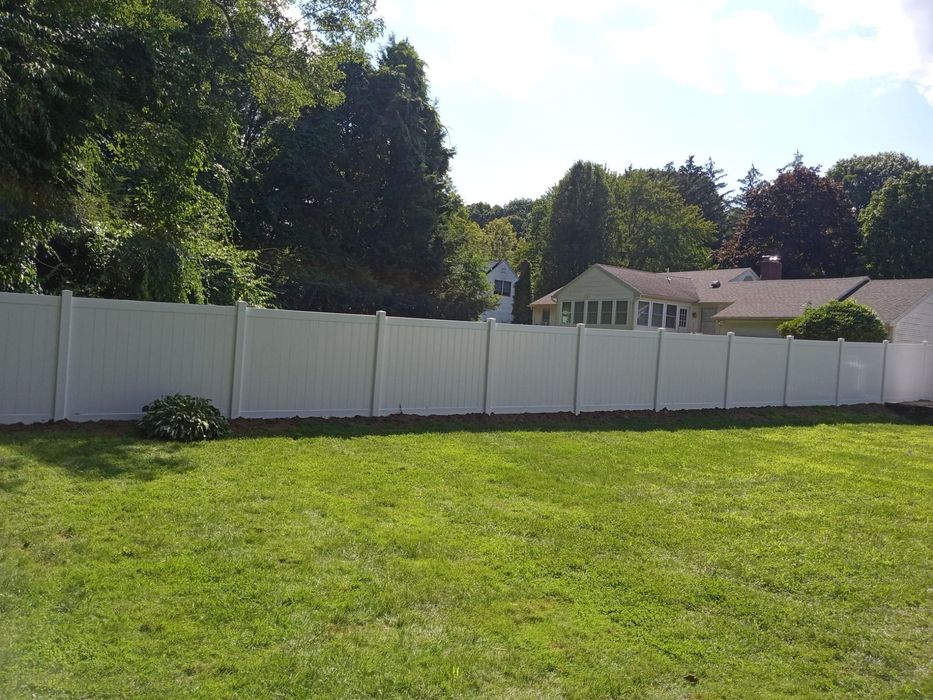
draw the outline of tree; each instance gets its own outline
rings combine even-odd
[[[717,228],[715,223],[705,219],[699,207],[687,204],[671,182],[653,177],[650,172],[642,170],[629,170],[613,179],[613,203],[615,210],[614,218],[617,226],[617,242],[610,260],[624,266],[653,271],[694,269],[708,267],[710,262],[710,246],[715,241]]]
[[[819,169],[798,164],[781,171],[773,182],[765,182],[745,192],[746,207],[733,232],[716,254],[719,264],[735,267],[754,266],[764,254],[779,254],[782,258],[784,276],[790,278],[835,276],[853,273],[859,265],[856,256],[859,239],[852,204],[839,184],[819,174]]]
[[[590,162],[578,161],[568,171],[555,187],[551,199],[546,228],[542,229],[541,284],[544,289],[553,289],[563,285],[597,262],[610,260],[616,234],[612,203],[606,170],[601,166]]]
[[[449,180],[449,162],[453,154],[446,142],[446,133],[429,94],[424,65],[411,43],[390,41],[376,61],[344,65],[345,78],[339,85],[347,99],[335,109],[317,107],[306,110],[294,125],[282,124],[270,136],[271,157],[252,186],[238,193],[241,231],[249,232],[251,246],[265,250],[264,262],[275,271],[275,287],[283,303],[292,308],[368,313],[381,309],[396,315],[475,318],[471,311],[479,298],[473,275],[485,273],[481,230],[467,218]],[[476,259],[475,271],[466,271],[463,266]]]
[[[700,210],[702,217],[716,225],[718,238],[726,234],[727,216],[726,194],[721,191],[725,189],[724,171],[716,167],[711,158],[705,165],[699,165],[691,154],[682,165],[676,168],[671,162],[661,170],[649,170],[648,172],[662,180],[672,183],[686,204],[697,206]]]
[[[831,341],[842,337],[851,342],[881,342],[886,339],[887,333],[883,322],[871,307],[850,300],[840,301],[834,300],[817,307],[808,307],[800,316],[780,324],[777,329],[781,335],[792,335],[796,338]]]
[[[872,198],[860,217],[860,224],[864,239],[863,250],[866,265],[871,274],[886,278],[933,277],[933,167],[925,166],[908,171],[899,177],[890,179]]]
[[[883,152],[878,154],[860,156],[856,155],[836,162],[827,172],[827,176],[841,184],[858,212],[862,211],[868,204],[873,194],[882,188],[887,181],[919,167],[919,162],[902,153],[892,152]]]
[[[533,300],[532,293],[532,269],[529,260],[523,260],[518,267],[518,279],[515,285],[513,301],[513,322],[519,324],[532,324],[532,312],[530,305]]]
[[[518,244],[516,234],[509,220],[505,218],[500,218],[491,220],[484,228],[484,239],[488,260],[510,260]]]
[[[142,3],[70,2],[63,0],[24,0],[0,5],[0,202],[0,240],[0,282],[4,288],[55,291],[65,284],[93,294],[173,301],[234,301],[239,295],[258,303],[266,300],[253,255],[239,249],[227,207],[229,190],[236,178],[248,171],[270,125],[294,118],[303,106],[318,104],[336,105],[343,95],[334,88],[341,62],[360,54],[379,28],[369,17],[373,7],[369,0],[311,0],[301,3],[302,22],[288,16],[280,0],[204,0],[182,3],[166,0]]]

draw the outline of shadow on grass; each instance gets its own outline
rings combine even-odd
[[[233,422],[233,439],[267,435],[283,435],[299,437],[334,437],[353,438],[365,436],[422,433],[517,431],[560,432],[573,431],[642,431],[712,430],[792,426],[804,427],[823,424],[916,423],[885,407],[873,404],[839,407],[760,408],[736,409],[711,409],[676,411],[621,411],[584,413],[578,416],[570,413],[485,415],[473,414],[454,416],[423,416],[395,414],[376,418],[365,417],[347,418],[239,419]]]
[[[381,417],[260,419],[238,419],[232,422],[232,440],[262,436],[323,437],[351,438],[384,435],[463,432],[526,431],[556,432],[708,430],[876,423],[907,424],[926,422],[924,418],[901,415],[890,408],[875,404],[837,407],[751,408],[668,411],[632,411],[588,412],[577,416],[570,413],[432,416],[396,414]],[[142,479],[153,478],[163,471],[182,471],[192,467],[179,453],[181,444],[141,439],[133,423],[111,421],[76,423],[64,422],[0,427],[0,444],[21,449],[41,460],[55,463],[79,473],[104,477],[132,473]],[[146,466],[139,466],[140,451],[146,449],[151,455]]]
[[[15,491],[23,480],[15,475],[37,462],[57,467],[76,475],[94,479],[127,477],[142,481],[150,481],[168,473],[182,473],[197,466],[181,453],[182,445],[138,439],[134,431],[128,430],[124,438],[96,433],[93,425],[88,432],[57,431],[54,426],[46,426],[46,432],[40,432],[31,427],[21,432],[5,431],[0,434],[0,447],[5,447],[9,454],[0,457],[0,489]]]

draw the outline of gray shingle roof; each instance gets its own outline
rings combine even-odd
[[[709,290],[713,293],[702,301],[734,302],[713,317],[720,320],[743,318],[770,319],[789,319],[798,316],[808,305],[817,306],[832,300],[844,299],[853,291],[868,281],[868,277],[856,277],[820,279],[758,281],[750,283],[738,282],[725,284],[718,290]]]
[[[852,293],[850,298],[872,307],[884,322],[890,324],[906,312],[915,304],[933,291],[933,278],[922,278],[918,279],[890,280],[872,280]]]
[[[694,302],[698,301],[696,287],[692,280],[686,277],[680,277],[670,273],[654,273],[607,265],[597,264],[596,266],[602,269],[617,279],[633,288],[643,296],[681,301]]]

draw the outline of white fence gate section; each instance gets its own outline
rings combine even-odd
[[[399,412],[423,414],[499,413],[769,406],[835,405],[929,399],[933,393],[933,352],[924,344],[874,344],[612,330],[397,318],[249,308],[243,303],[230,307],[76,298],[67,291],[60,297],[0,293],[0,423],[58,420],[134,419],[145,404],[165,394],[180,392],[209,397],[227,416],[262,417],[382,415]]]

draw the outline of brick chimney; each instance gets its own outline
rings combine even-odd
[[[761,258],[759,268],[761,280],[778,280],[782,279],[782,264],[779,255],[766,255]]]

